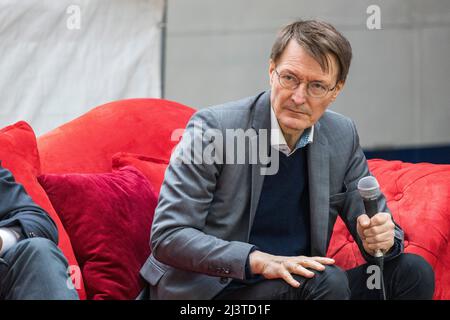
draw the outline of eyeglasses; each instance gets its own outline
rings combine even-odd
[[[336,88],[337,84],[332,88],[318,81],[307,82],[306,91],[309,96],[315,98],[321,98],[328,94],[329,91],[333,91]],[[283,72],[279,73],[275,68],[274,72],[275,71],[278,77],[280,85],[284,88],[290,90],[294,90],[298,88],[301,82],[297,77],[288,72],[281,71]]]

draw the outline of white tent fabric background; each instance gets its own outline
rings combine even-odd
[[[163,0],[6,0],[0,0],[0,128],[20,120],[24,120],[31,124],[38,136],[58,126],[81,115],[95,106],[118,99],[142,97],[152,97],[157,98],[161,96],[161,23],[163,16]]]

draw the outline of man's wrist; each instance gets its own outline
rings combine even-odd
[[[265,262],[268,255],[268,254],[258,250],[254,250],[249,256],[249,258],[250,270],[253,275],[261,274],[262,273],[262,269],[264,265],[264,260]]]
[[[251,248],[247,257],[247,258],[245,266],[245,279],[249,279],[253,278],[254,274],[252,272],[250,262],[250,256],[252,253],[253,252],[257,250],[257,247],[255,246]]]
[[[256,266],[257,262],[255,260],[257,259],[258,253],[260,251],[254,250],[249,254],[248,259],[249,269],[250,273],[254,275],[257,274],[256,270]]]

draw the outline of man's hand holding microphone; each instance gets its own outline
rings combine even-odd
[[[384,254],[390,250],[394,244],[395,226],[393,222],[392,217],[389,213],[382,212],[376,214],[371,218],[366,214],[360,215],[357,220],[357,231],[366,252],[375,257],[379,249]]]

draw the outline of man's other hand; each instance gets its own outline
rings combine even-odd
[[[325,265],[330,265],[335,263],[334,259],[323,257],[315,257],[297,256],[293,257],[277,256],[269,254],[256,250],[250,254],[249,259],[250,266],[252,274],[260,274],[267,279],[275,279],[280,278],[284,280],[293,287],[299,287],[300,283],[293,278],[292,274],[296,274],[308,278],[312,278],[315,274],[307,268],[319,271],[325,270]]]

